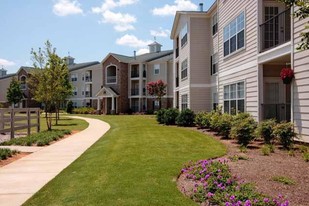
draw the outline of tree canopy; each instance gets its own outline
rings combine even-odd
[[[147,85],[147,90],[149,95],[153,96],[158,100],[160,105],[159,106],[161,109],[161,100],[164,95],[166,95],[166,90],[167,84],[166,84],[161,80],[159,80],[155,82],[149,82]]]
[[[12,104],[16,104],[20,102],[23,98],[23,93],[21,89],[21,85],[19,81],[14,77],[13,77],[11,81],[8,89],[7,90],[7,98],[8,102]]]

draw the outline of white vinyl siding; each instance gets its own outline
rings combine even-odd
[[[245,34],[245,29],[244,31],[245,25],[245,15],[243,11],[241,14],[236,17],[233,21],[226,26],[225,26],[223,30],[224,46],[223,44],[224,50],[224,56],[227,56],[244,47],[245,38],[244,40]]]
[[[188,94],[185,94],[181,96],[181,110],[184,110],[188,108]]]
[[[218,71],[218,53],[216,53],[212,55],[211,58],[211,75],[213,75],[217,73]]]
[[[231,114],[235,114],[239,112],[244,112],[245,110],[245,93],[244,82],[240,82],[236,83],[224,86],[224,112],[227,113]]]

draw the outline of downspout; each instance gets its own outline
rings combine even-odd
[[[293,71],[294,69],[294,20],[293,16],[294,10],[294,6],[292,6],[291,9],[291,67]],[[291,85],[291,116],[291,122],[294,123],[294,93],[295,81],[295,77],[294,80]]]

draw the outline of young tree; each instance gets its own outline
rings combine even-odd
[[[8,102],[12,104],[12,107],[14,107],[14,105],[18,103],[22,100],[23,96],[23,93],[20,87],[21,87],[20,83],[14,76],[11,81],[8,89],[7,90],[7,98]]]
[[[164,95],[166,95],[166,90],[167,84],[166,84],[161,80],[159,80],[155,82],[151,82],[147,83],[147,88],[148,94],[155,97],[155,99],[159,101],[159,109],[161,109],[161,100]]]
[[[309,4],[308,0],[278,0],[284,3],[288,6],[290,7],[295,6],[297,7],[297,9],[294,13],[294,16],[300,19],[305,19],[309,17]],[[302,32],[301,35],[301,42],[298,46],[297,49],[300,50],[305,50],[309,49],[309,21],[306,23],[308,23],[305,27],[306,32]]]
[[[29,88],[33,95],[35,100],[44,104],[45,108],[46,116],[46,121],[48,130],[52,130],[52,114],[55,110],[58,114],[60,102],[65,100],[67,96],[72,93],[72,87],[68,80],[69,72],[65,60],[60,58],[56,53],[56,49],[52,47],[51,43],[48,40],[45,44],[44,50],[40,49],[37,52],[33,50],[31,51],[34,68],[35,68],[31,74],[28,82]],[[58,116],[56,119],[56,125],[57,123]]]

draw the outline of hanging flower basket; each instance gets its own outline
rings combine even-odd
[[[280,76],[283,81],[284,84],[290,84],[292,80],[294,77],[294,73],[292,69],[290,68],[283,68],[280,73]]]

